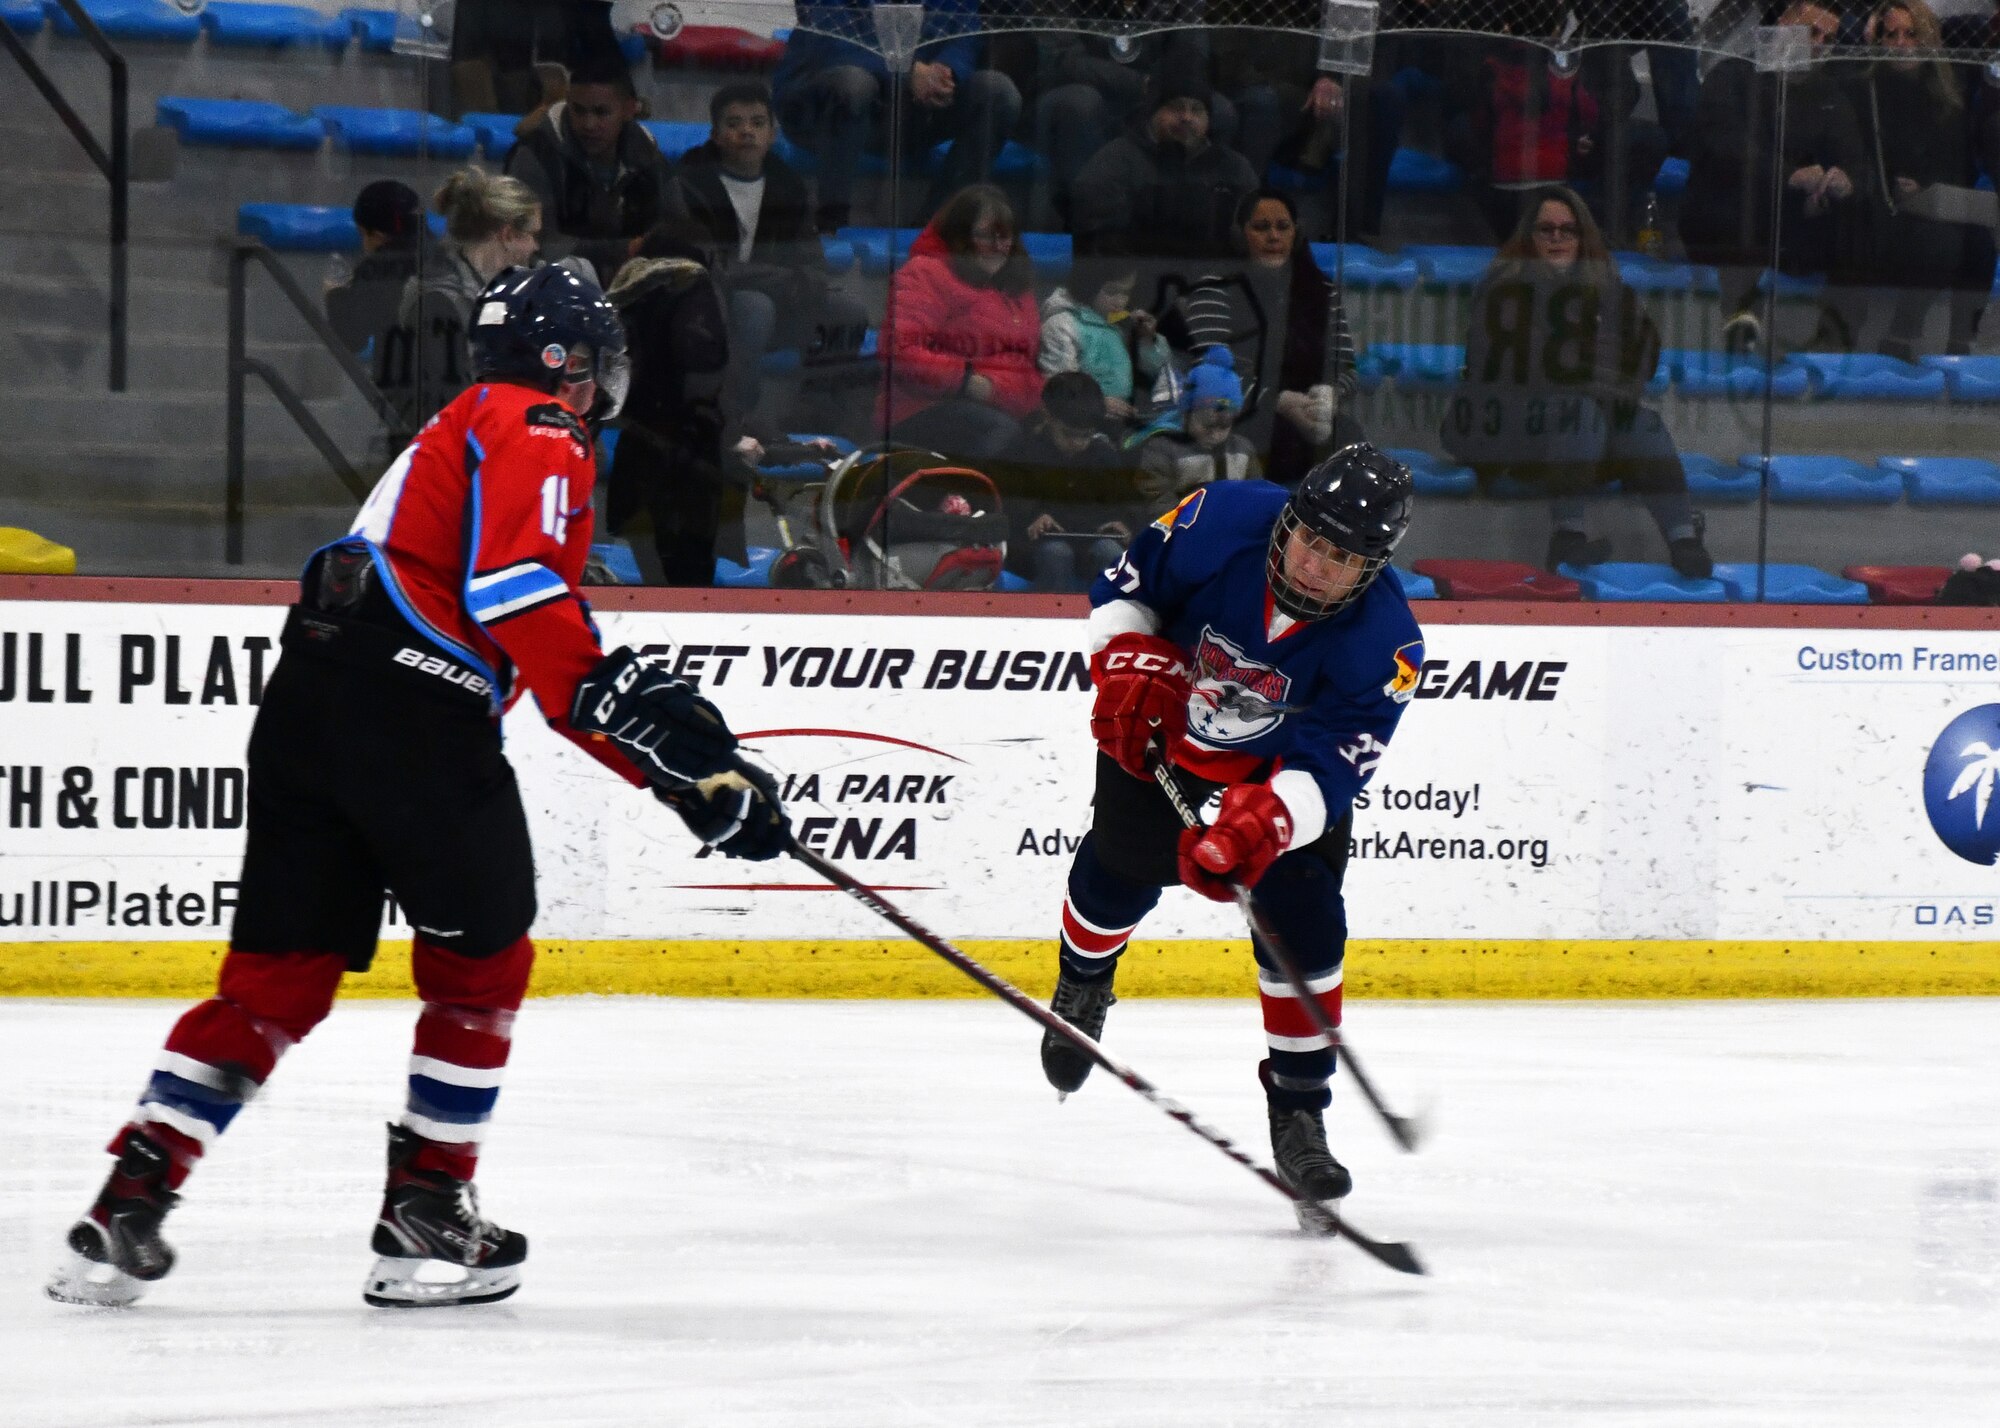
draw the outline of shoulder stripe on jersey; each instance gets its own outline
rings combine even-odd
[[[536,562],[522,561],[497,570],[474,574],[467,585],[467,609],[481,625],[489,625],[565,597],[570,592],[567,583],[555,572]]]

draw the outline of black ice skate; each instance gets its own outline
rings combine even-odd
[[[1061,969],[1050,1009],[1094,1040],[1100,1038],[1108,1009],[1117,1000],[1113,994],[1115,963],[1100,977],[1088,980],[1075,977],[1067,968]],[[1041,1046],[1041,1062],[1047,1079],[1063,1098],[1081,1086],[1095,1063],[1080,1050],[1054,1031],[1045,1031]]]
[[[57,1301],[101,1307],[120,1307],[132,1304],[172,1269],[176,1255],[159,1235],[163,1219],[180,1197],[166,1187],[170,1161],[166,1150],[140,1130],[127,1129],[113,1169],[90,1212],[72,1227],[67,1237],[68,1257],[46,1284],[46,1294]]]
[[[1275,1165],[1279,1176],[1305,1199],[1321,1203],[1343,1199],[1353,1189],[1350,1173],[1333,1157],[1327,1143],[1321,1110],[1280,1108],[1274,1101],[1268,1105],[1271,1140]],[[1271,1089],[1268,1061],[1259,1068],[1268,1095]],[[1307,1228],[1318,1228],[1301,1207],[1300,1224]]]
[[[491,1224],[480,1218],[474,1185],[444,1173],[413,1169],[410,1164],[420,1146],[419,1138],[402,1126],[389,1126],[389,1173],[382,1207],[371,1245],[378,1257],[364,1288],[364,1301],[376,1307],[437,1307],[495,1302],[516,1292],[527,1251],[526,1236]]]

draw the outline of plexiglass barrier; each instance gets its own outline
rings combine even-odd
[[[1577,4],[1303,0],[771,5],[463,0],[370,8],[86,2],[129,66],[131,171],[126,391],[110,391],[105,178],[30,85],[10,87],[1,281],[24,389],[0,417],[0,524],[67,546],[91,573],[280,575],[351,522],[364,493],[424,422],[473,381],[467,337],[481,285],[510,263],[563,262],[607,289],[626,326],[634,374],[628,402],[601,430],[596,577],[637,583],[1080,590],[1136,529],[1211,480],[1295,480],[1342,443],[1367,439],[1411,465],[1419,512],[1397,561],[1412,592],[1454,598],[1869,602],[1936,599],[2000,494],[1985,435],[2000,395],[2000,334],[1981,323],[1993,292],[2000,97],[1988,20],[1901,0],[1866,11],[1632,0]],[[103,64],[54,0],[2,6],[18,49],[98,134],[111,123]],[[12,536],[0,568],[35,569],[46,548]],[[1990,571],[1965,571],[1946,596],[1976,598]]]

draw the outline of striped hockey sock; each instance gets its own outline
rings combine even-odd
[[[495,1107],[509,1054],[514,1018],[525,989],[534,953],[526,936],[491,957],[474,958],[439,947],[420,937],[413,948],[413,970],[424,1004],[415,1032],[408,1081],[408,1101],[400,1123],[425,1142],[411,1162],[414,1169],[438,1171],[469,1182],[473,1177],[480,1149]]]
[[[1259,991],[1269,1057],[1271,1103],[1287,1109],[1323,1109],[1330,1102],[1329,1082],[1334,1070],[1335,1054],[1327,1037],[1317,1029],[1310,1013],[1282,973],[1259,964]],[[1343,968],[1337,965],[1330,970],[1305,976],[1306,985],[1333,1026],[1341,1025]]]

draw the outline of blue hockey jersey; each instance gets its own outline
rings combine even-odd
[[[1325,621],[1296,622],[1275,609],[1267,579],[1267,555],[1272,528],[1289,495],[1282,487],[1259,480],[1205,486],[1137,535],[1119,562],[1097,578],[1091,591],[1093,653],[1117,634],[1132,631],[1170,638],[1190,656],[1195,670],[1186,742],[1172,752],[1175,764],[1215,782],[1240,782],[1265,776],[1294,819],[1293,846],[1310,842],[1345,813],[1382,758],[1424,663],[1421,633],[1394,570],[1384,568],[1358,601]]]

